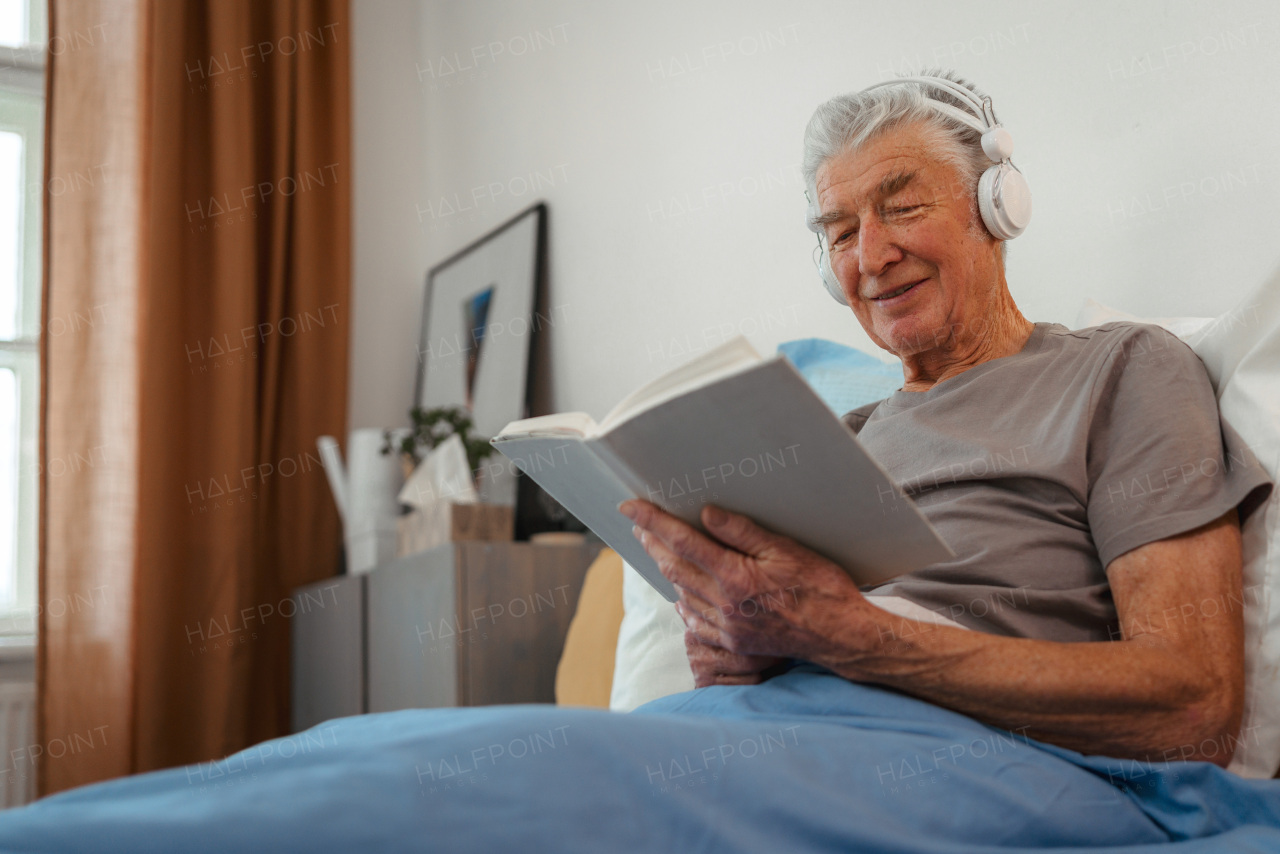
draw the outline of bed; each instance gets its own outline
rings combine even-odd
[[[664,698],[628,714],[547,706],[402,711],[332,720],[303,733],[255,746],[218,762],[145,774],[69,791],[0,816],[0,850],[28,852],[270,852],[441,851],[921,852],[1040,851],[1086,847],[1109,851],[1255,852],[1280,850],[1280,782],[1245,780],[1206,763],[1146,764],[1082,757],[891,691],[852,683],[803,664],[761,686],[711,688]]]
[[[1145,763],[1078,754],[884,688],[853,683],[803,662],[761,685],[677,691],[623,713],[601,709],[533,706],[398,711],[332,720],[294,736],[268,741],[215,762],[144,774],[64,792],[0,815],[0,852],[460,851],[903,852],[1062,851],[1084,847],[1109,852],[1280,852],[1280,781],[1269,780],[1280,761],[1280,596],[1279,496],[1274,495],[1245,527],[1246,581],[1264,592],[1246,610],[1246,719],[1232,772],[1203,762]],[[1254,321],[1241,328],[1238,309],[1213,321],[1179,327],[1211,371],[1222,410],[1276,475],[1280,420],[1280,277],[1274,277],[1244,303]]]

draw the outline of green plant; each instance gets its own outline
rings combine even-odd
[[[384,432],[384,445],[381,450],[384,455],[397,450],[403,455],[412,459],[415,466],[420,463],[424,454],[421,449],[433,449],[453,434],[459,435],[466,453],[470,470],[474,473],[479,469],[481,462],[494,452],[487,438],[470,436],[474,421],[464,409],[457,407],[441,407],[425,410],[415,406],[409,413],[413,425],[411,432],[400,441],[397,449],[390,430]]]

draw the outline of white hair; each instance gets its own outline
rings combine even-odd
[[[802,170],[810,204],[809,218],[817,213],[816,179],[819,169],[834,157],[857,150],[865,144],[893,130],[910,124],[921,123],[929,145],[940,160],[949,164],[957,171],[968,190],[972,216],[981,228],[976,195],[979,178],[993,164],[981,148],[981,135],[973,128],[930,106],[930,101],[939,101],[956,107],[966,113],[973,113],[969,104],[950,92],[911,81],[904,81],[869,90],[850,93],[831,98],[816,109],[805,130]],[[950,69],[928,68],[913,76],[934,76],[944,78],[966,88],[982,99],[987,95]],[[1001,241],[1001,259],[1005,256],[1007,241]]]

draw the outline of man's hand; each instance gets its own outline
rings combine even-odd
[[[759,684],[765,680],[767,671],[785,662],[787,659],[780,657],[747,655],[730,652],[722,648],[702,641],[691,631],[686,631],[684,638],[687,654],[695,680],[695,687],[700,688],[715,685],[742,685]]]
[[[636,523],[635,533],[663,573],[681,591],[679,610],[688,630],[699,643],[690,647],[691,663],[698,671],[697,655],[708,678],[715,675],[717,656],[729,677],[757,673],[755,657],[766,657],[772,665],[780,656],[814,660],[833,653],[836,636],[848,637],[850,624],[870,607],[844,569],[792,540],[761,528],[747,517],[710,506],[703,509],[702,520],[711,537],[648,502],[631,499],[618,508]],[[748,658],[733,661],[705,648]]]

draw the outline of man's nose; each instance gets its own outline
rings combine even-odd
[[[889,265],[901,259],[903,254],[893,241],[893,231],[882,224],[869,218],[858,231],[858,247],[859,273],[865,277],[877,277],[883,274]]]

